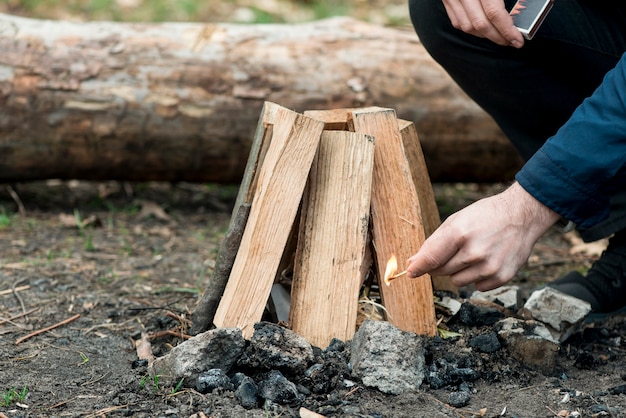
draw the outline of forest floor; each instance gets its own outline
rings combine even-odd
[[[183,341],[177,334],[186,330],[183,318],[188,319],[212,271],[219,246],[228,224],[237,187],[192,184],[59,182],[51,181],[2,186],[0,190],[0,396],[0,417],[94,416],[201,417],[279,416],[260,409],[245,411],[229,393],[202,394],[186,388],[162,387],[146,375],[145,369],[132,368],[137,357],[134,342],[144,333],[149,333],[155,356],[161,356]],[[557,371],[546,373],[525,367],[503,354],[483,356],[483,369],[489,368],[487,376],[472,383],[472,401],[464,409],[447,406],[449,388],[435,390],[424,387],[418,391],[398,396],[386,395],[373,389],[361,388],[344,401],[358,408],[356,413],[335,416],[374,417],[474,417],[626,416],[626,395],[609,393],[608,389],[624,384],[626,361],[624,336],[626,317],[617,316],[598,324],[589,324],[560,348]],[[537,245],[527,265],[514,280],[525,298],[532,290],[570,270],[586,270],[596,255],[569,255],[573,244],[555,231],[550,231]],[[447,184],[435,186],[437,201],[443,216],[499,189],[501,185]],[[56,329],[30,336],[36,331],[61,323]],[[592,359],[581,364],[582,350]]]

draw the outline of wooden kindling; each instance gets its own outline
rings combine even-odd
[[[208,286],[199,306],[203,308],[203,315],[195,315],[204,322],[193,326],[202,331],[210,326],[241,328],[245,337],[252,336],[254,324],[262,320],[273,286],[289,286],[291,298],[287,325],[318,347],[326,347],[334,337],[348,342],[353,336],[356,328],[359,295],[366,278],[373,275],[377,278],[388,321],[403,330],[434,336],[436,328],[431,278],[427,275],[416,279],[398,278],[385,287],[382,277],[391,255],[402,262],[419,249],[425,238],[440,222],[415,126],[410,122],[398,120],[393,109],[375,108],[308,111],[300,114],[267,101],[261,114],[229,230],[243,230],[236,254],[220,258],[220,267],[212,280],[227,280],[225,286]],[[437,288],[456,291],[447,278],[439,278]],[[217,297],[220,302],[214,315],[208,308]],[[250,209],[248,217],[236,216],[242,207]],[[291,283],[284,283],[287,275]]]

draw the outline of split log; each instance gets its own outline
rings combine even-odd
[[[255,25],[176,23],[147,24],[100,22],[79,23],[34,20],[0,14],[0,157],[0,182],[56,178],[188,181],[238,183],[242,177],[259,113],[266,99],[296,111],[377,105],[396,109],[400,118],[416,122],[432,181],[498,181],[510,179],[521,162],[493,121],[467,97],[426,53],[412,30],[387,29],[345,17],[309,23],[288,25]]]
[[[247,224],[223,295],[214,318],[214,324],[218,327],[229,327],[240,328],[247,339],[253,334],[253,324],[260,321],[270,293],[296,217],[309,173],[320,139],[324,125],[323,123],[284,108],[279,108],[275,115],[271,138],[257,177],[252,204]]]
[[[371,214],[373,241],[376,254],[378,277],[384,277],[387,263],[393,255],[400,260],[407,260],[425,241],[425,233],[421,212],[421,205],[405,152],[397,118],[393,109],[363,109],[353,111],[349,123],[352,130],[374,136],[376,140],[372,183]],[[400,329],[423,335],[434,336],[437,330],[430,276],[427,274],[416,279],[398,278],[389,286],[380,285],[382,300],[386,310],[387,320]]]
[[[289,322],[291,329],[318,347],[327,347],[334,337],[347,342],[354,337],[357,315],[359,294],[364,278],[361,270],[368,245],[371,189],[375,139],[370,135],[338,131],[324,131],[318,151],[313,163],[307,188],[303,199],[298,243],[295,261]]]

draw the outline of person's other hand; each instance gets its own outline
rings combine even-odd
[[[497,44],[505,46],[509,45],[520,49],[524,43],[524,39],[520,32],[513,24],[513,20],[506,9],[503,0],[442,0],[450,21],[455,28],[476,36],[486,38]]]
[[[449,217],[424,243],[418,252],[408,259],[408,277],[418,277],[426,273],[441,276],[449,275],[456,286],[460,287],[475,283],[476,289],[483,291],[490,290],[500,286],[511,280],[517,272],[527,261],[533,246],[545,231],[558,220],[559,215],[538,201],[522,188],[517,182],[500,194],[480,200]]]

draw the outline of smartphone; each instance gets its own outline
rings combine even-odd
[[[510,14],[513,19],[514,24],[522,34],[526,40],[532,39],[553,5],[554,0],[518,0],[510,12]]]

